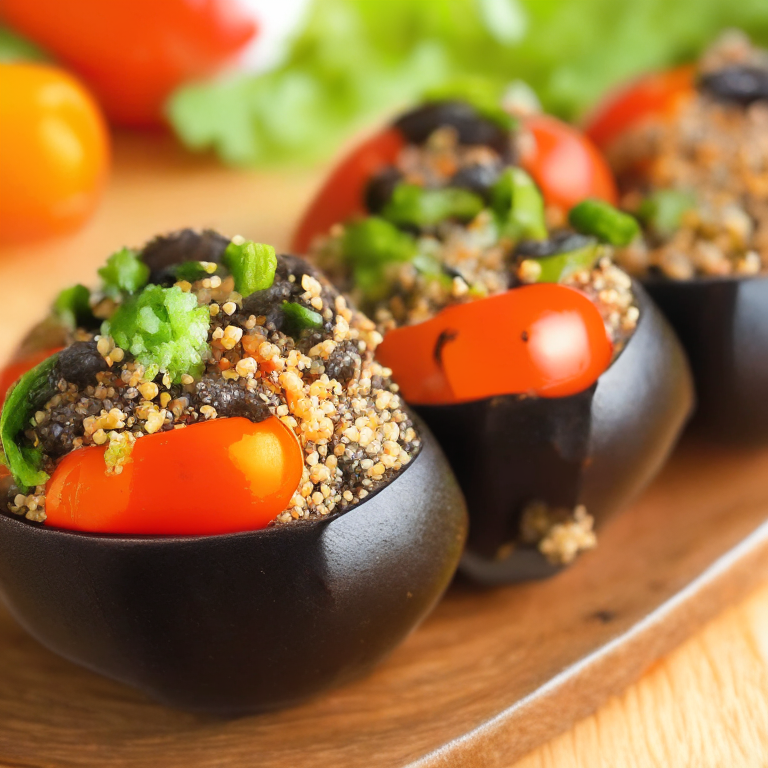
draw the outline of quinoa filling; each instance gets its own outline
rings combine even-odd
[[[698,62],[698,86],[693,96],[681,105],[673,120],[646,120],[617,140],[608,153],[623,192],[622,206],[644,221],[647,243],[639,241],[618,255],[618,262],[631,273],[641,275],[656,273],[671,279],[684,280],[699,276],[750,276],[768,272],[768,52],[753,47],[743,34],[732,31],[722,36]]]
[[[105,472],[120,474],[137,439],[208,420],[238,416],[258,422],[275,415],[295,433],[304,455],[303,476],[288,506],[272,524],[322,517],[356,504],[391,481],[420,452],[421,440],[386,369],[373,359],[381,336],[370,319],[349,308],[345,300],[314,267],[291,255],[275,256],[273,249],[236,238],[230,241],[214,233],[187,230],[150,242],[140,253],[126,249],[114,255],[100,273],[105,282],[100,290],[89,291],[81,286],[63,292],[44,327],[66,337],[66,346],[57,356],[25,376],[8,397],[31,390],[27,402],[35,405],[11,443],[8,430],[3,431],[3,450],[14,477],[5,479],[5,508],[38,524],[45,521],[45,482],[65,455],[82,447],[106,445]]]

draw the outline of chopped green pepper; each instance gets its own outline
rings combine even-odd
[[[260,290],[265,290],[273,285],[277,264],[277,260],[274,247],[250,241],[233,241],[226,248],[223,258],[224,264],[228,267],[234,278],[236,290],[244,297]]]
[[[391,198],[381,213],[382,217],[400,226],[412,225],[418,227],[433,226],[452,217],[463,221],[471,220],[483,209],[484,203],[479,196],[467,190],[454,187],[447,187],[439,189],[429,189],[409,184],[397,184]]]
[[[620,211],[604,201],[589,198],[574,206],[569,213],[569,223],[579,232],[596,237],[603,242],[616,246],[622,247],[628,245],[641,231],[635,218]]]
[[[532,178],[520,168],[510,167],[503,172],[491,190],[492,207],[497,217],[502,234],[515,240],[523,238],[541,240],[548,238],[545,218],[543,197]]]
[[[658,234],[664,237],[670,237],[680,226],[685,213],[696,208],[696,196],[691,192],[668,189],[662,189],[654,192],[644,199],[637,212],[638,217]]]
[[[535,259],[541,270],[536,282],[541,283],[561,283],[578,271],[592,269],[600,256],[600,247],[597,242],[593,242],[576,249]]]
[[[282,307],[286,323],[286,329],[290,335],[299,335],[304,330],[314,330],[321,329],[323,325],[323,320],[320,314],[296,302],[283,301]]]

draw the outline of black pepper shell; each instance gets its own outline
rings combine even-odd
[[[660,278],[649,279],[644,283],[647,290],[677,332],[689,358],[697,391],[697,409],[691,424],[692,431],[708,439],[746,445],[768,443],[768,275],[745,278],[701,278],[688,281],[673,281]]]
[[[13,614],[34,637],[55,652],[95,671],[136,687],[167,704],[181,708],[230,714],[289,706],[363,674],[388,653],[425,617],[448,585],[457,565],[466,535],[466,511],[458,486],[434,438],[423,428],[423,450],[394,481],[351,510],[317,521],[301,521],[248,533],[194,537],[150,537],[93,535],[35,526],[0,514],[0,593]]]
[[[768,100],[768,69],[753,66],[733,65],[705,74],[699,79],[698,86],[702,91],[716,100],[741,106],[746,107],[757,101]]]
[[[573,508],[583,503],[598,524],[633,498],[656,474],[672,449],[694,404],[691,377],[683,350],[667,322],[637,283],[632,286],[641,312],[637,328],[619,356],[590,389],[572,396],[552,399],[507,395],[452,405],[411,407],[424,419],[441,444],[465,493],[470,516],[470,533],[461,569],[472,580],[488,585],[545,577],[559,571],[533,547],[508,547],[518,535],[522,511],[530,501],[542,501],[551,507]]]
[[[459,142],[464,145],[487,145],[509,160],[510,148],[510,133],[492,121],[481,116],[474,107],[463,101],[446,100],[426,103],[406,113],[395,121],[394,125],[410,144],[423,144],[434,131],[442,127],[451,127],[456,130]]]

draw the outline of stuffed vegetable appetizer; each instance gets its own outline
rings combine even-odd
[[[186,230],[153,240],[141,250],[122,249],[108,258],[96,291],[78,285],[60,294],[51,317],[35,330],[20,351],[13,373],[29,368],[9,390],[0,417],[1,456],[10,474],[1,481],[0,586],[9,606],[35,637],[62,655],[181,707],[226,711],[265,709],[292,703],[366,671],[422,619],[451,580],[465,539],[466,514],[457,484],[427,428],[406,409],[389,370],[373,358],[380,336],[373,323],[356,310],[309,263],[248,240]]]
[[[647,240],[622,253],[621,266],[640,278],[674,326],[690,358],[698,391],[698,408],[694,425],[712,438],[754,442],[768,440],[768,407],[764,395],[768,382],[768,264],[768,52],[753,47],[744,35],[734,31],[723,36],[695,65],[646,76],[606,100],[593,116],[588,132],[606,151],[620,182],[623,206],[642,220]]]
[[[314,239],[309,255],[374,319],[384,338],[378,353],[398,381],[404,397],[431,428],[447,454],[467,498],[472,523],[462,569],[479,582],[495,583],[548,575],[596,545],[595,524],[630,499],[658,470],[674,443],[691,407],[691,385],[685,358],[674,335],[639,285],[613,263],[616,252],[633,244],[640,233],[635,219],[592,197],[560,213],[547,205],[548,195],[528,172],[509,162],[491,146],[479,143],[470,149],[451,141],[433,157],[444,136],[458,136],[455,125],[436,122],[422,149],[404,148],[398,174],[383,170],[367,181],[369,216],[352,216]],[[483,181],[467,189],[467,175]]]

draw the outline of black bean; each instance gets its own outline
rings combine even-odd
[[[266,403],[256,394],[251,392],[244,386],[240,382],[211,375],[206,375],[196,385],[195,400],[194,404],[197,410],[203,405],[209,405],[215,408],[219,417],[244,417],[254,422],[261,422],[270,416],[270,411]]]
[[[714,99],[735,104],[746,107],[758,100],[768,100],[768,69],[750,66],[730,66],[701,76],[699,83],[699,88]]]
[[[362,366],[361,357],[357,345],[354,341],[347,340],[338,344],[325,363],[325,372],[330,379],[334,379],[344,385],[345,385],[355,376],[355,372]]]
[[[364,200],[368,212],[373,214],[378,213],[385,207],[390,200],[397,184],[401,182],[403,177],[400,171],[394,167],[388,167],[377,174],[370,180],[366,188]]]
[[[573,251],[586,246],[594,240],[587,236],[566,231],[554,234],[549,239],[541,241],[533,240],[521,240],[515,249],[514,256],[522,258],[544,258],[555,254]]]
[[[459,142],[464,145],[482,145],[490,147],[505,157],[509,151],[509,133],[502,127],[478,114],[475,108],[463,101],[438,101],[427,103],[401,116],[394,125],[411,144],[423,144],[437,128],[449,126],[457,130]]]
[[[498,179],[500,171],[500,165],[496,164],[476,164],[466,166],[457,171],[449,182],[450,186],[466,189],[479,195],[487,201],[490,196],[490,192],[492,187]]]
[[[160,284],[176,282],[172,267],[188,261],[206,261],[220,264],[230,240],[216,232],[208,229],[200,232],[188,228],[163,236],[157,237],[145,246],[141,254],[143,261],[151,268],[150,282]]]
[[[54,370],[54,375],[67,381],[75,384],[82,388],[96,383],[96,374],[108,370],[108,364],[98,351],[96,341],[76,342],[60,352],[57,364]]]

